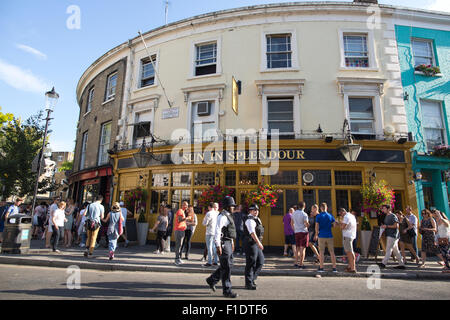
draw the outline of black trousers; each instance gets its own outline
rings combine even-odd
[[[232,289],[231,278],[231,268],[233,263],[232,246],[232,242],[229,240],[227,240],[222,243],[222,254],[219,258],[220,265],[218,269],[208,278],[213,284],[217,284],[222,279],[222,286],[224,295],[225,294],[231,293]]]
[[[55,226],[52,226],[52,231],[51,242],[53,251],[57,250],[58,245],[61,233],[61,230],[64,228],[62,227],[58,227],[58,229],[55,228]]]
[[[188,229],[185,230],[185,235],[180,251],[181,255],[183,251],[185,248],[185,252],[186,256],[189,256],[190,251],[191,247],[191,240],[193,233],[192,235],[192,230]]]
[[[245,286],[251,286],[255,284],[254,282],[257,278],[264,264],[264,255],[261,249],[257,245],[256,243],[252,244],[253,241],[244,241],[244,248],[246,256],[245,277]]]
[[[164,250],[165,245],[166,231],[158,231],[157,234],[157,240],[156,238],[157,246],[157,250],[159,250],[161,252],[165,251]]]

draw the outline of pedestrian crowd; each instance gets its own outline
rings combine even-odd
[[[222,203],[210,203],[202,221],[205,231],[204,267],[218,266],[217,270],[205,281],[214,292],[215,286],[222,279],[223,295],[232,298],[237,296],[231,289],[231,267],[233,263],[233,256],[245,255],[245,289],[256,290],[256,280],[264,264],[263,244],[264,228],[259,217],[259,206],[252,204],[246,211],[242,205],[236,205],[232,197],[226,197]],[[127,247],[129,242],[126,236],[126,221],[131,212],[125,208],[123,202],[114,204],[106,210],[102,203],[104,198],[100,195],[91,203],[85,202],[80,206],[70,199],[66,202],[56,196],[50,206],[43,202],[36,206],[33,215],[33,237],[45,239],[45,246],[58,254],[60,238],[65,248],[77,245],[85,249],[84,256],[90,258],[103,238],[109,250],[109,259],[114,260],[118,239],[122,236]],[[337,261],[334,245],[333,228],[339,229],[342,234],[342,246],[346,255],[342,261],[348,263],[345,272],[356,273],[356,265],[361,254],[357,250],[357,212],[340,208],[336,219],[328,210],[327,203],[315,204],[308,211],[305,202],[302,201],[291,207],[282,220],[285,238],[283,257],[291,256],[294,260],[294,268],[304,269],[308,248],[313,255],[313,264],[319,264],[317,272],[324,272],[326,250],[331,257],[331,272],[337,273]],[[396,269],[404,269],[407,263],[406,250],[408,250],[419,268],[423,268],[428,256],[437,256],[445,274],[450,272],[450,252],[449,248],[450,224],[446,215],[438,210],[423,210],[421,224],[408,205],[404,214],[401,210],[394,213],[390,205],[383,205],[378,216],[380,230],[379,243],[386,253],[379,268],[386,268],[391,257],[397,262]],[[193,206],[185,200],[174,214],[170,205],[161,205],[157,219],[150,231],[156,234],[156,246],[155,255],[169,253],[172,231],[174,236],[175,265],[182,265],[184,260],[189,260],[192,240],[199,222]],[[11,215],[22,213],[31,215],[31,207],[22,205],[23,200],[19,198],[12,204],[0,204],[0,232],[3,232],[5,220]],[[417,235],[422,235],[422,248],[419,256],[417,245]]]

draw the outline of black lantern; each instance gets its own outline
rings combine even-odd
[[[344,124],[343,130],[344,136],[344,144],[338,148],[348,162],[356,162],[360,153],[362,149],[362,146],[354,143],[352,138],[349,124],[347,119],[345,119]]]
[[[141,168],[146,168],[149,164],[151,160],[153,157],[151,153],[147,152],[147,150],[145,140],[144,140],[142,145],[137,153],[133,154],[133,156],[138,167]]]

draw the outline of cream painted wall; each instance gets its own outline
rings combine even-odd
[[[192,26],[183,26],[159,33],[152,37],[151,33],[145,36],[151,54],[158,54],[158,66],[161,82],[149,88],[138,89],[140,59],[147,55],[143,45],[138,40],[134,41],[135,56],[132,66],[127,72],[132,72],[131,77],[129,101],[142,100],[150,96],[161,95],[156,109],[153,131],[159,138],[170,139],[172,132],[178,128],[187,128],[188,106],[182,89],[217,84],[224,84],[223,98],[220,102],[220,110],[225,112],[225,116],[219,116],[219,128],[223,131],[232,128],[262,128],[262,97],[258,95],[258,89],[254,81],[263,80],[288,80],[304,79],[305,84],[300,99],[300,127],[304,133],[313,132],[320,124],[325,133],[340,133],[345,116],[345,105],[343,96],[339,91],[337,78],[368,78],[385,79],[380,101],[383,128],[388,125],[393,127],[397,133],[407,134],[407,127],[402,96],[402,90],[396,49],[395,36],[389,15],[382,14],[380,28],[373,30],[375,56],[377,61],[378,68],[369,70],[342,70],[341,65],[340,30],[354,29],[370,31],[367,26],[368,13],[364,7],[345,11],[334,11],[325,6],[317,5],[317,11],[287,10],[283,12],[250,14],[252,12],[236,14],[236,19],[230,16]],[[261,72],[261,57],[264,53],[263,32],[282,32],[287,30],[295,32],[298,70],[275,72]],[[221,75],[192,78],[191,73],[194,43],[218,38],[221,60]],[[242,81],[242,93],[239,97],[239,116],[235,115],[231,108],[231,84],[232,76]],[[175,119],[162,120],[162,111],[168,108],[168,104],[164,96],[161,84],[165,87],[167,95],[174,106],[180,108],[179,118]],[[86,77],[85,84],[92,78],[97,70],[128,54],[129,49],[120,49],[116,55],[111,55],[93,68],[92,73]],[[128,133],[123,138],[123,142],[131,143],[132,134]],[[132,113],[126,113],[128,123],[133,123]],[[149,107],[154,103],[149,100]]]

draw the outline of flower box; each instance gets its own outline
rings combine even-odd
[[[433,151],[432,155],[437,157],[441,157],[450,158],[450,146],[448,145],[438,145],[433,148]]]
[[[426,76],[436,76],[440,75],[440,69],[438,66],[434,66],[422,64],[423,65],[416,66],[415,69],[415,74],[422,74]]]

